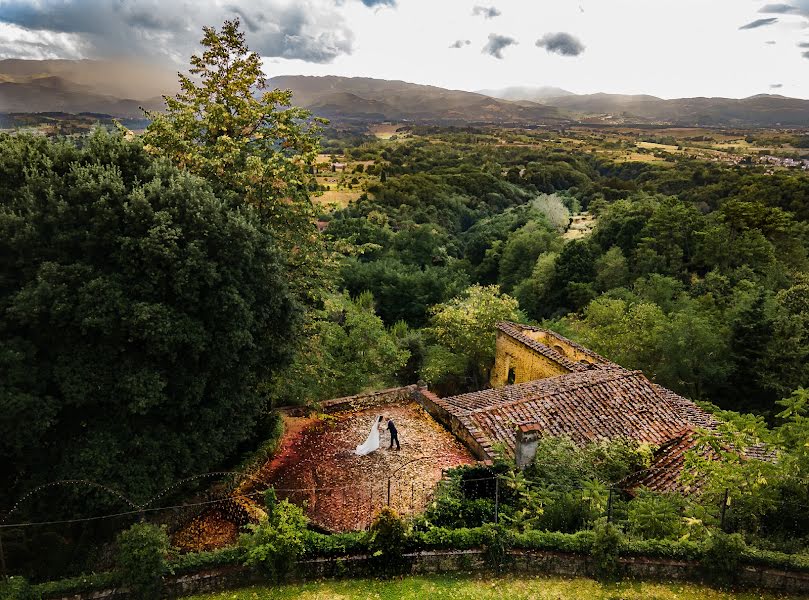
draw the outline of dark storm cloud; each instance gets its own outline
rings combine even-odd
[[[478,5],[473,8],[472,14],[476,16],[482,16],[487,19],[490,19],[501,15],[501,11],[494,6],[486,7]]]
[[[461,48],[465,46],[467,46],[471,44],[471,40],[458,40],[449,46],[449,48]]]
[[[0,22],[12,24],[40,34],[44,43],[53,33],[65,33],[77,36],[89,57],[129,56],[170,58],[176,62],[184,62],[198,47],[202,25],[219,25],[226,19],[238,16],[245,26],[249,46],[264,56],[289,58],[319,63],[329,62],[338,56],[352,53],[353,34],[328,0],[303,0],[293,3],[286,3],[279,0],[235,0],[227,5],[191,2],[163,2],[159,0],[130,0],[126,2],[113,2],[108,0],[0,0]],[[4,54],[25,57],[27,53],[23,47],[17,52]]]
[[[790,4],[767,4],[759,10],[759,13],[770,14],[784,14],[793,13],[798,11],[797,7]]]
[[[498,59],[502,59],[503,57],[502,51],[509,46],[515,45],[518,43],[514,38],[492,33],[488,37],[488,43],[482,48],[482,53],[488,54]]]
[[[585,46],[575,37],[569,33],[561,32],[556,33],[549,33],[536,41],[536,46],[546,49],[550,53],[555,53],[564,56],[578,56],[585,50]]]
[[[739,30],[749,30],[771,25],[777,22],[778,18],[773,17],[771,18],[764,18],[755,20],[740,27],[739,26]]]

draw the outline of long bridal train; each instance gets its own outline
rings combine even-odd
[[[379,426],[382,420],[382,415],[377,418],[375,418],[372,424],[371,429],[364,443],[356,447],[355,453],[360,456],[369,454],[379,449],[380,443],[380,435]]]

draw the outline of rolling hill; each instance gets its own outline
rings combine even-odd
[[[142,117],[141,106],[150,109],[162,107],[161,94],[176,89],[176,75],[166,69],[149,64],[127,61],[49,60],[38,61],[30,60],[6,59],[0,61],[0,112],[64,112],[71,113],[90,112],[108,114],[121,117]]]
[[[474,122],[499,123],[533,123],[547,121],[557,121],[565,117],[557,109],[533,102],[514,102],[497,99],[476,93],[402,82],[367,78],[288,76],[272,78],[269,83],[275,87],[292,90],[295,102],[322,116],[336,120],[363,120],[437,122],[451,123]]]
[[[796,99],[777,95],[763,94],[741,99],[699,97],[695,98],[665,99],[647,95],[623,95],[602,93],[583,95],[566,93],[558,96],[542,96],[542,102],[573,113],[580,117],[595,116],[609,117],[627,122],[644,122],[710,126],[764,126],[809,127],[809,100]],[[513,100],[531,100],[537,98],[536,92],[529,88],[507,88],[503,90],[489,90],[485,92],[496,97],[508,97]]]

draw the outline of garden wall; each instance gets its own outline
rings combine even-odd
[[[546,551],[528,551],[514,550],[507,553],[503,566],[504,571],[527,575],[553,575],[573,577],[593,577],[594,564],[588,555]],[[164,584],[164,597],[171,598],[267,583],[264,579],[243,567],[234,566],[207,570],[192,574],[167,577]],[[455,572],[486,573],[492,571],[481,550],[460,551],[427,551],[406,555],[405,572],[414,575]],[[637,557],[620,558],[621,574],[624,578],[675,581],[703,581],[705,577],[701,566],[697,562]],[[315,580],[324,578],[378,576],[380,564],[367,556],[316,559],[299,562],[295,580]],[[801,573],[749,566],[739,568],[736,583],[739,587],[766,589],[792,593],[809,593],[809,573]],[[129,596],[124,590],[104,590],[59,597],[63,600],[128,600]]]
[[[345,397],[327,400],[319,403],[319,413],[330,414],[341,412],[352,412],[399,402],[408,402],[412,400],[417,389],[416,384],[402,387],[392,388]],[[307,406],[297,406],[277,409],[282,414],[297,417],[306,416],[312,409]]]

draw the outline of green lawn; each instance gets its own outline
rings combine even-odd
[[[806,596],[794,596],[749,592],[726,592],[691,584],[626,582],[614,584],[603,584],[587,579],[566,579],[555,577],[523,577],[479,578],[478,577],[448,576],[423,576],[381,581],[367,579],[317,582],[283,586],[278,588],[255,587],[209,595],[195,596],[194,600],[277,600],[284,599],[325,600],[371,599],[376,600],[413,600],[417,599],[440,600],[495,600],[580,600],[773,600],[777,598],[806,598]]]

